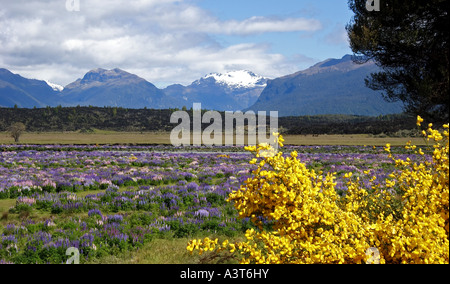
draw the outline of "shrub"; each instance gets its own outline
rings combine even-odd
[[[396,160],[390,153],[389,143],[385,149],[395,163],[396,169],[382,185],[375,185],[373,177],[370,188],[365,188],[359,177],[354,178],[351,173],[345,174],[344,178],[347,188],[343,196],[336,194],[336,173],[318,173],[307,168],[298,158],[297,152],[292,152],[289,157],[284,157],[281,152],[271,156],[261,155],[273,150],[267,145],[247,147],[257,157],[249,163],[258,165],[251,178],[237,191],[230,194],[228,201],[233,202],[241,218],[249,218],[256,227],[245,231],[246,241],[233,243],[226,240],[221,243],[216,239],[193,240],[188,243],[187,250],[192,252],[197,249],[200,254],[207,251],[221,252],[228,251],[241,257],[240,263],[415,263],[449,263],[449,168],[448,164],[449,140],[447,123],[442,132],[433,130],[431,125],[422,133],[428,141],[433,141],[432,159],[427,159],[422,150],[407,143],[406,148],[418,155],[423,156],[423,162],[417,164],[408,159],[404,160]],[[271,226],[263,226],[263,221],[273,224]],[[422,119],[418,117],[417,125],[421,126]],[[283,137],[279,137],[279,143],[282,148]],[[374,252],[380,256],[373,256]]]
[[[14,138],[15,142],[18,143],[20,139],[20,137],[26,129],[26,127],[23,123],[19,122],[11,125],[8,129],[8,131],[11,137]]]

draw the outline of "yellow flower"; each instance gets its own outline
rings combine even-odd
[[[419,116],[417,116],[417,126],[421,126],[421,124],[424,120]]]
[[[233,243],[225,241],[218,245],[218,240],[193,240],[187,246],[188,251],[198,250],[200,254],[206,251],[221,251],[226,250],[242,257],[239,262],[249,264],[270,263],[365,263],[369,260],[368,249],[375,247],[379,250],[379,263],[449,263],[449,172],[448,159],[449,143],[448,132],[441,133],[428,127],[429,138],[434,140],[432,160],[414,164],[411,159],[397,160],[390,154],[396,168],[384,182],[376,182],[376,176],[371,177],[367,189],[358,175],[352,180],[352,171],[344,174],[346,188],[344,197],[336,193],[336,173],[326,173],[324,178],[322,171],[315,172],[299,161],[297,152],[292,152],[290,156],[285,158],[279,153],[270,157],[261,156],[261,163],[256,158],[251,161],[259,167],[240,189],[231,193],[226,201],[233,202],[240,218],[250,218],[257,229],[248,230],[245,234],[246,242]],[[267,145],[246,148],[255,155],[266,149]],[[409,142],[405,148],[414,152],[416,147]],[[270,230],[263,225],[261,219],[271,222]],[[388,143],[385,148],[389,153],[392,147]],[[418,125],[424,121],[418,116]],[[424,156],[424,152],[419,148],[418,153]],[[371,170],[365,170],[364,174],[369,175]]]

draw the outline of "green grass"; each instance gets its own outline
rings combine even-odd
[[[14,199],[8,199],[4,200],[0,200],[0,225],[6,225],[11,219],[15,219],[18,217],[16,216],[12,216],[15,214],[10,214],[8,211],[10,210],[8,209],[12,207],[16,204],[16,200]],[[1,226],[0,228],[0,234],[1,232]]]
[[[228,240],[231,242],[240,242],[245,240],[244,233],[232,238],[225,236],[203,232],[198,235],[192,236],[185,238],[177,238],[155,239],[145,245],[137,251],[130,251],[114,256],[108,256],[94,260],[88,263],[115,264],[238,264],[238,260],[230,254],[224,253],[219,256],[217,253],[206,252],[201,255],[197,253],[189,253],[186,248],[189,241],[195,239],[203,239],[206,237],[213,239],[219,239],[219,243]]]
[[[0,200],[0,236],[3,232],[3,228],[8,224],[13,224],[18,225],[22,222],[27,219],[37,222],[48,220],[53,218],[52,214],[45,212],[39,211],[33,208],[30,212],[14,213],[10,213],[9,210],[12,206],[13,208],[16,204],[16,199],[7,199],[3,200]]]
[[[16,200],[14,199],[6,199],[4,200],[0,200],[0,214],[8,211],[10,207],[12,207],[16,204]]]
[[[187,245],[191,238],[174,238],[172,239],[155,239],[145,245],[137,251],[131,251],[122,253],[118,255],[112,255],[90,261],[88,264],[170,264],[238,264],[237,260],[233,258],[227,259],[213,259],[216,254],[210,253],[205,253],[201,256],[196,253],[192,254],[186,250]],[[230,241],[242,241],[244,236],[238,238],[234,238]],[[217,237],[220,240],[231,239],[221,236],[214,236],[213,238]]]
[[[233,258],[222,259],[214,257],[213,253],[206,253],[201,256],[189,253],[186,249],[189,240],[194,239],[203,239],[204,237],[217,238],[221,241],[228,239],[232,241],[241,241],[245,238],[243,233],[233,238],[203,232],[199,235],[191,236],[187,238],[179,238],[169,237],[165,239],[154,239],[137,250],[129,251],[114,255],[110,255],[100,258],[90,260],[87,264],[213,264],[218,263],[237,264],[238,262]],[[30,213],[25,216],[15,213],[9,213],[9,208],[14,207],[16,203],[16,199],[5,199],[0,201],[0,236],[5,226],[11,223],[18,225],[25,219],[30,219],[36,221],[44,221],[50,219],[55,218],[63,222],[75,216],[86,217],[87,213],[53,215],[50,213],[32,209]],[[93,190],[75,193],[80,197],[84,197],[90,194],[97,194],[105,190]],[[119,191],[131,190],[127,187],[122,187]],[[118,212],[119,214],[125,212]],[[2,218],[5,214],[7,216]]]

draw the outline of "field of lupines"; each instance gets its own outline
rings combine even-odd
[[[0,201],[16,200],[14,206],[4,209],[0,224],[0,263],[64,263],[67,259],[66,250],[71,247],[79,248],[82,263],[106,256],[137,249],[157,238],[173,238],[194,237],[200,235],[217,234],[229,237],[244,235],[253,225],[248,218],[240,219],[232,203],[226,201],[230,193],[239,189],[258,166],[249,164],[252,155],[240,148],[215,147],[177,148],[166,146],[78,146],[56,145],[2,145],[0,155]],[[283,149],[288,157],[291,151],[297,151],[299,159],[311,169],[326,172],[335,172],[339,177],[349,173],[361,177],[361,182],[369,183],[366,172],[382,181],[395,170],[394,164],[382,147],[330,146],[287,146]],[[399,159],[423,160],[424,156],[412,154],[401,147],[390,149]],[[339,195],[345,195],[346,186],[338,183],[335,188]]]

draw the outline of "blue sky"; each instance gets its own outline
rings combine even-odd
[[[287,75],[304,69],[320,61],[330,58],[339,58],[351,52],[344,27],[353,17],[346,0],[257,0],[103,0],[16,0],[1,3],[0,15],[0,66],[27,77],[50,81],[64,86],[83,76],[89,70],[97,68],[119,68],[138,75],[160,87],[178,83],[186,85],[207,74],[214,72],[223,72],[245,69],[270,78]],[[79,10],[73,9],[74,1],[79,2]]]
[[[209,11],[218,17],[222,20],[243,20],[255,16],[259,16],[271,18],[299,18],[316,19],[320,21],[322,26],[321,30],[312,32],[290,32],[268,33],[244,37],[240,36],[223,36],[217,38],[225,43],[234,44],[241,42],[249,42],[268,43],[271,47],[271,51],[280,53],[289,56],[294,56],[298,54],[313,58],[315,60],[320,60],[332,57],[339,57],[351,52],[346,40],[345,26],[350,20],[353,14],[348,8],[347,1],[343,0],[319,0],[313,1],[291,0],[282,0],[278,1],[268,0],[234,0],[222,1],[198,0],[193,2]]]

